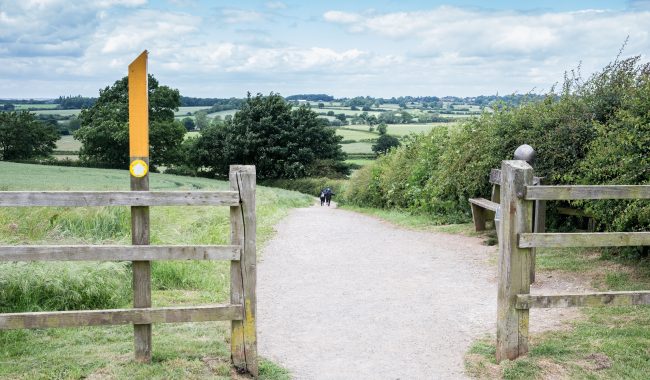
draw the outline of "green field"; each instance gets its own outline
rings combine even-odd
[[[79,151],[81,147],[81,142],[74,139],[71,135],[62,136],[56,143],[55,151]]]
[[[358,142],[356,143],[344,144],[340,145],[342,146],[342,150],[347,153],[367,153],[371,154],[373,153],[371,147],[374,144],[370,143],[362,142]]]
[[[343,137],[344,140],[353,140],[372,139],[376,139],[380,136],[376,133],[368,132],[368,127],[366,126],[364,131],[364,128],[354,128],[354,130],[347,129],[347,127],[341,128],[336,128],[336,134]],[[348,126],[351,127],[353,126]]]
[[[208,117],[213,118],[219,116],[222,118],[224,118],[228,115],[233,115],[239,110],[224,110],[226,111],[222,111],[211,113],[207,115]]]
[[[387,134],[400,137],[408,135],[412,133],[426,133],[434,128],[439,127],[447,127],[452,126],[458,123],[427,123],[425,124],[391,124],[387,125]],[[356,131],[368,133],[368,125],[350,125],[343,128],[349,129],[353,129]],[[375,132],[374,137],[379,137]],[[345,131],[346,133],[353,131]],[[337,132],[338,135],[338,129]]]
[[[201,106],[187,106],[183,107],[179,107],[178,111],[177,111],[173,114],[177,117],[182,116],[191,116],[186,114],[190,113],[193,114],[194,112],[202,110],[206,110],[206,111],[211,107]]]
[[[146,379],[151,378],[230,379],[229,322],[211,322],[190,324],[160,324],[153,327],[153,365],[144,365],[133,362],[133,335],[131,326],[122,326],[60,329],[0,331],[0,378],[25,379],[91,378]],[[129,211],[126,207],[93,207],[89,208],[35,207],[33,208],[0,208],[0,244],[130,244]],[[80,281],[92,282],[94,277],[108,283],[114,278],[131,279],[130,266],[92,263],[63,262],[59,263],[0,263],[0,282],[5,286],[0,293],[0,308],[9,311],[16,302],[6,302],[13,296],[22,303],[38,298],[39,293],[56,301],[59,296],[78,302],[75,293],[68,289]],[[229,263],[200,261],[172,262],[154,262],[152,272],[154,307],[228,302]],[[129,171],[31,165],[0,162],[0,190],[129,190]],[[229,211],[227,207],[151,207],[151,244],[225,244],[229,238]],[[273,233],[273,226],[293,207],[303,207],[313,202],[311,197],[295,192],[259,186],[257,190],[258,247],[262,247]],[[222,190],[228,188],[228,183],[214,180],[151,173],[151,190]],[[288,379],[287,372],[268,362],[262,361],[262,379]],[[127,296],[115,306],[130,307],[130,280],[114,282]],[[37,282],[41,273],[48,273],[45,281]],[[114,276],[106,270],[115,269]]]
[[[30,111],[38,115],[52,115],[69,116],[73,116],[78,115],[81,111],[81,109],[73,109],[61,110],[52,109],[48,110],[40,110]]]
[[[15,108],[15,110],[27,110],[30,108],[51,109],[58,107],[58,104],[13,104]]]

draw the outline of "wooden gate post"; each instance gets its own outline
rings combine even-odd
[[[131,63],[128,68],[129,88],[129,134],[130,156],[130,183],[132,191],[149,191],[148,167],[149,163],[148,89],[147,74],[147,61],[148,53],[146,50]],[[151,261],[133,261],[133,282],[134,308],[148,308],[152,307],[151,298]],[[131,221],[132,245],[150,245],[149,207],[143,206],[133,206],[131,210]],[[142,362],[151,362],[152,338],[151,324],[134,324],[134,336],[135,360]]]
[[[533,202],[524,200],[525,192],[525,187],[533,184],[533,169],[526,161],[516,160],[502,162],[501,199],[500,205],[501,215],[499,242],[498,275],[497,337],[496,358],[497,362],[506,359],[513,359],[528,352],[528,336],[529,314],[527,309],[515,309],[517,294],[529,294],[530,288],[530,248],[524,249],[518,247],[518,234],[532,232]]]
[[[233,320],[231,327],[231,348],[233,365],[241,371],[245,371],[256,377],[258,376],[257,347],[256,320],[256,226],[255,197],[256,177],[255,166],[231,165],[229,174],[230,186],[231,190],[238,191],[240,196],[240,206],[234,206],[230,208],[231,231],[231,244],[242,246],[241,261],[231,261],[231,303],[244,305],[244,320]]]

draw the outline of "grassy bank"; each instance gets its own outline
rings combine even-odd
[[[130,378],[208,378],[223,379],[230,378],[229,323],[211,323],[154,325],[153,365],[140,365],[132,361],[132,326],[95,328],[0,331],[0,378],[82,378],[87,377]],[[117,263],[91,264],[66,262],[62,263],[0,263],[0,309],[7,311],[130,307],[131,291],[130,265]],[[0,244],[126,244],[130,243],[129,212],[126,207],[66,208],[0,208]],[[229,265],[223,262],[153,262],[153,306],[184,305],[225,302],[229,294]],[[43,166],[8,163],[0,163],[0,190],[127,190],[129,186],[128,171]],[[222,244],[228,242],[229,230],[228,208],[222,207],[151,207],[151,244]],[[313,198],[292,191],[257,187],[258,248],[271,237],[274,225],[292,208],[310,204]],[[229,188],[227,182],[151,173],[151,190],[216,190]],[[288,379],[287,372],[267,361],[262,364],[263,379]]]
[[[474,343],[466,356],[466,367],[468,374],[475,378],[534,379],[647,379],[650,370],[650,306],[579,308],[581,318],[570,323],[568,329],[530,335],[530,353],[525,357],[512,361],[504,361],[498,366],[495,362],[495,336],[489,336]],[[545,274],[557,278],[565,276],[579,279],[587,285],[601,291],[614,290],[635,290],[650,289],[650,262],[646,260],[639,262],[611,255],[606,251],[573,248],[559,249],[544,248],[537,251],[537,269]]]

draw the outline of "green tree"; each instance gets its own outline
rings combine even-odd
[[[82,127],[73,135],[77,140],[81,141],[80,158],[83,162],[103,165],[118,168],[127,168],[129,161],[128,99],[128,76],[117,81],[111,86],[99,91],[99,97],[94,105],[90,108],[82,110],[79,116]],[[178,90],[160,85],[153,75],[149,75],[148,80],[149,114],[150,128],[149,132],[150,152],[152,166],[163,165],[169,166],[176,164],[181,160],[181,147],[186,129],[182,124],[174,119],[174,112],[178,110],[180,103],[180,95]]]
[[[182,123],[186,129],[187,131],[191,131],[195,129],[195,123],[193,119],[189,117],[186,117],[182,119]]]
[[[27,159],[37,157],[47,156],[51,154],[56,145],[59,135],[56,127],[49,124],[40,122],[35,115],[27,111],[0,112],[0,160],[10,160]]]
[[[318,115],[305,106],[292,110],[292,106],[279,95],[272,93],[268,96],[259,95],[252,97],[250,93],[245,103],[232,119],[228,119],[222,124],[212,125],[201,131],[201,136],[192,141],[190,165],[206,168],[216,176],[226,176],[230,164],[256,164],[258,178],[296,178],[311,175],[320,161],[331,160],[334,164],[344,160],[345,156],[339,145],[341,137],[336,135],[334,130],[326,127],[327,121],[318,119]]]
[[[384,154],[388,152],[391,148],[396,147],[400,145],[400,143],[398,139],[392,136],[384,134],[379,137],[376,143],[372,145],[371,149],[377,154]]]
[[[378,125],[377,130],[380,135],[385,135],[387,132],[387,127],[386,123],[383,123],[383,122]]]
[[[210,124],[209,120],[207,116],[207,112],[203,111],[197,111],[194,116],[195,116],[195,122],[196,128],[200,130],[206,127]]]

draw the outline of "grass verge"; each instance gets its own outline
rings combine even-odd
[[[153,364],[145,365],[133,362],[133,327],[123,326],[63,329],[0,331],[0,378],[25,379],[68,379],[91,378],[144,379],[224,379],[232,377],[229,361],[229,323],[212,322],[189,324],[158,324],[153,327]],[[2,312],[130,307],[131,291],[131,273],[129,263],[94,263],[63,262],[59,263],[0,263],[0,308]],[[80,208],[43,207],[39,208],[0,208],[0,244],[128,244],[130,240],[130,214],[127,208]],[[194,305],[225,302],[229,296],[229,265],[225,262],[153,262],[152,274],[153,286],[152,298],[154,306]],[[125,190],[129,188],[129,171],[30,165],[1,162],[0,167],[0,190]],[[151,207],[151,244],[223,244],[229,240],[229,210],[224,207]],[[257,190],[258,247],[262,247],[273,234],[273,226],[293,208],[312,204],[313,198],[296,192],[259,186]],[[228,188],[227,182],[151,173],[151,190],[214,190]],[[269,361],[261,361],[261,379],[288,379],[287,372]]]
[[[473,224],[469,223],[442,225],[438,223],[435,219],[429,216],[420,214],[413,214],[405,210],[393,209],[381,209],[355,206],[346,204],[337,206],[342,209],[361,213],[379,218],[398,226],[413,229],[455,234],[460,234],[470,236],[478,236],[481,234],[474,232]]]
[[[582,318],[572,322],[569,329],[538,334],[531,334],[529,355],[513,361],[504,361],[498,366],[495,362],[495,336],[489,336],[475,342],[466,355],[466,370],[469,375],[476,378],[489,379],[647,379],[650,372],[650,306],[580,308]],[[598,290],[631,290],[650,289],[650,260],[630,260],[623,257],[612,256],[609,252],[574,248],[554,249],[546,248],[537,250],[537,270],[555,277],[571,276]]]

